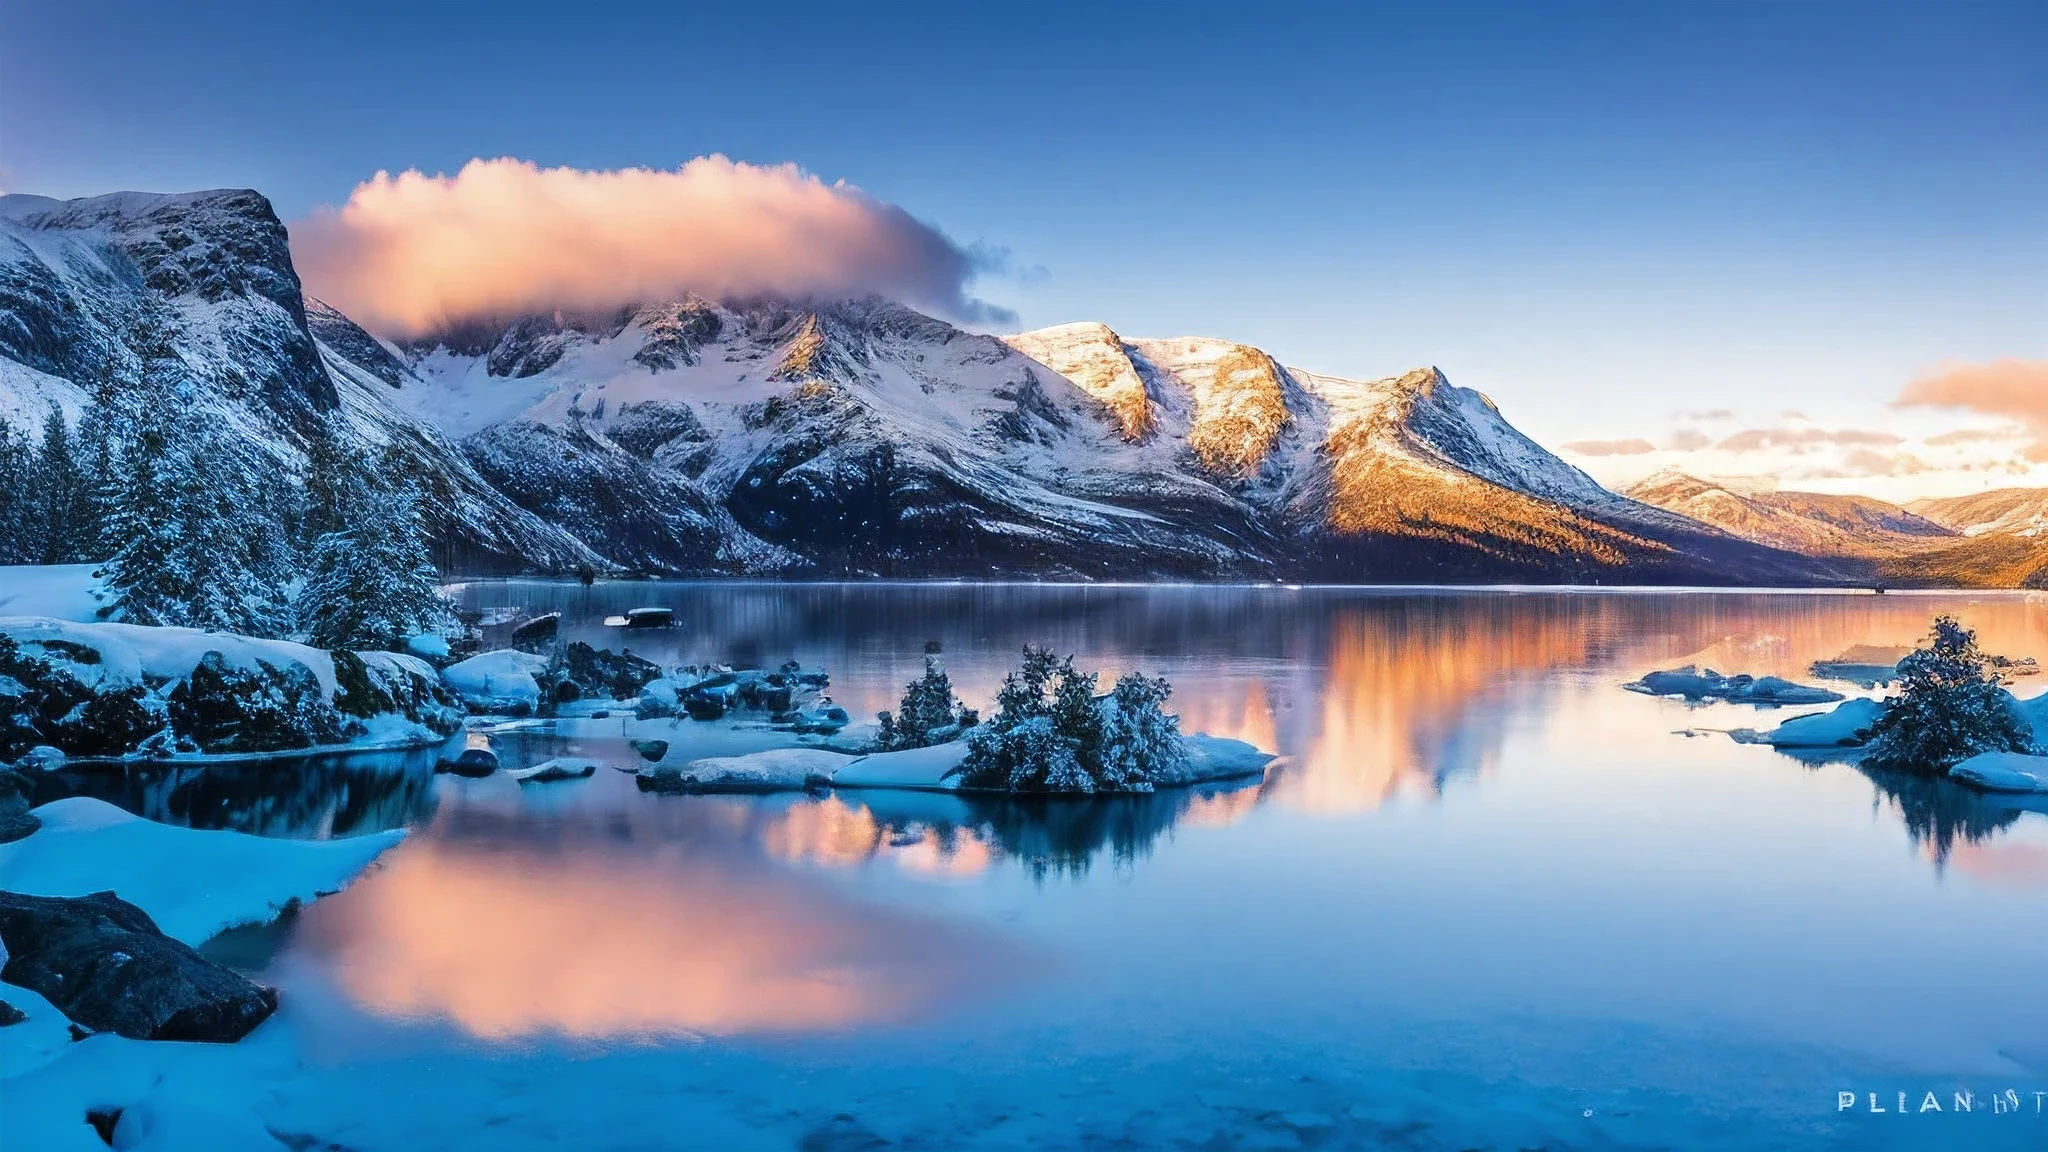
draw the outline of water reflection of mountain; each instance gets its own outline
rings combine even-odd
[[[435,810],[434,749],[207,765],[144,762],[122,765],[73,766],[37,775],[35,803],[76,795],[92,796],[154,821],[197,828],[237,830],[272,837],[310,839],[349,836],[412,825],[430,818]]]
[[[472,584],[464,593],[475,606],[564,610],[568,631],[617,646],[623,634],[596,626],[599,617],[646,603],[672,607],[679,627],[627,639],[638,651],[662,660],[802,658],[832,670],[834,697],[858,714],[893,706],[901,685],[918,672],[924,639],[941,640],[955,685],[970,701],[987,702],[1023,643],[1043,643],[1112,674],[1135,666],[1169,675],[1185,729],[1242,738],[1290,758],[1267,792],[1278,802],[1318,812],[1363,812],[1402,794],[1434,795],[1449,779],[1491,771],[1515,717],[1534,715],[1556,700],[1560,672],[1589,673],[1616,683],[1650,668],[1698,660],[1727,670],[1805,676],[1807,666],[1858,644],[1897,645],[1917,640],[1937,611],[1957,611],[1992,652],[2048,656],[2048,600],[2007,594],[1827,595],[1718,592],[1653,594],[1405,589],[887,584],[792,585],[613,583],[588,590],[559,584]]]

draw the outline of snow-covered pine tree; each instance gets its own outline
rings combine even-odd
[[[81,415],[78,427],[78,457],[85,490],[85,522],[80,531],[83,560],[103,560],[113,552],[108,533],[109,519],[118,500],[118,481],[121,471],[122,436],[118,433],[115,397],[111,388],[103,388]]]
[[[138,413],[133,436],[111,487],[106,532],[112,555],[100,571],[111,597],[102,614],[136,624],[157,625],[182,624],[193,592],[188,573],[180,567],[181,537],[183,532],[181,462],[172,423],[162,406],[152,404]]]
[[[1120,679],[1108,699],[1096,698],[1097,674],[1078,672],[1071,657],[1056,660],[1047,650],[1026,646],[1022,667],[1007,675],[993,717],[968,737],[968,751],[960,770],[961,782],[969,787],[1052,792],[1143,792],[1179,776],[1187,757],[1175,717],[1162,711],[1170,690],[1167,681],[1131,673]]]
[[[62,410],[53,404],[45,422],[43,439],[36,463],[36,501],[41,531],[40,563],[50,564],[73,563],[93,558],[97,548],[92,497],[89,482],[76,457],[71,431]]]
[[[136,405],[130,417],[136,430],[112,482],[107,534],[111,557],[101,571],[112,598],[105,613],[134,623],[186,626],[258,636],[279,635],[286,620],[284,589],[291,558],[282,545],[280,529],[257,494],[254,466],[208,422],[177,361],[151,362],[152,392]]]
[[[322,534],[313,547],[306,584],[299,598],[300,621],[312,644],[329,649],[398,649],[410,636],[442,630],[453,617],[430,556],[417,490],[402,471],[402,462],[387,452],[377,469],[358,459],[332,472],[332,499],[339,526]]]
[[[34,459],[26,438],[5,420],[0,420],[0,564],[33,563],[39,550],[35,534],[36,528],[32,495],[33,489]]]
[[[1868,762],[1882,768],[1936,774],[1975,754],[1994,751],[2032,752],[2032,734],[2025,720],[2017,713],[1998,673],[1987,671],[1988,660],[1977,647],[1975,631],[1964,628],[1954,616],[1936,616],[1929,640],[1897,664],[1901,692],[1887,700],[1873,728]]]
[[[928,651],[924,659],[924,675],[906,686],[897,713],[882,712],[878,714],[879,730],[876,743],[885,751],[925,747],[955,735],[963,719],[963,706],[955,696],[948,676],[935,653]]]

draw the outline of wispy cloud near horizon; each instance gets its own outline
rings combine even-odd
[[[999,261],[980,249],[960,245],[929,224],[844,182],[830,184],[792,164],[761,167],[715,155],[693,159],[675,170],[546,168],[514,158],[472,160],[453,176],[382,172],[357,186],[339,209],[324,209],[292,226],[294,256],[310,292],[375,330],[391,335],[416,335],[458,320],[557,309],[601,309],[693,293],[712,298],[736,296],[841,297],[880,294],[967,322],[1008,323],[1013,315],[970,294],[969,284]]]
[[[2033,439],[2024,452],[2029,461],[2048,461],[2048,362],[2005,358],[1986,363],[1956,365],[1911,381],[1893,403],[1898,407],[1937,407],[1960,408],[1981,414],[2017,420]]]

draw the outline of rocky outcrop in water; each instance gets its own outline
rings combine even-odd
[[[199,955],[194,949],[163,934],[147,914],[108,891],[75,898],[41,897],[0,891],[0,938],[8,957],[0,979],[39,993],[79,1026],[139,1040],[230,1042],[241,1039],[276,1010],[277,993]]]

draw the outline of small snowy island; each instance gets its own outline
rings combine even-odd
[[[1787,751],[1831,750],[1881,771],[1946,778],[1983,791],[2048,794],[2048,695],[2019,700],[2006,688],[2007,676],[2032,672],[2033,660],[2014,661],[1986,655],[1978,649],[1976,634],[1950,615],[1937,616],[1924,643],[1897,661],[1894,675],[1900,691],[1884,698],[1851,698],[1828,711],[1795,717],[1766,732],[1739,728],[1730,734],[1737,742],[1763,744]]]

